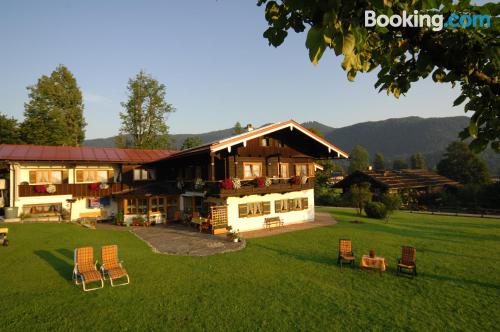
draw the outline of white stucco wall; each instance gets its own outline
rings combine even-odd
[[[246,231],[260,229],[264,228],[264,219],[270,217],[279,216],[285,225],[300,222],[314,221],[314,192],[313,188],[308,190],[300,191],[281,194],[277,193],[264,195],[254,195],[242,197],[231,197],[227,198],[228,210],[228,225],[232,226],[233,230],[237,230],[241,232]],[[241,204],[255,202],[261,202],[264,201],[271,201],[271,213],[267,215],[252,217],[239,218],[239,214],[238,205]],[[303,198],[308,197],[308,208],[304,210],[279,213],[275,213],[275,201],[278,200],[298,198]]]

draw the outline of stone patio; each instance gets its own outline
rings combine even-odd
[[[265,237],[289,232],[337,224],[329,213],[316,213],[316,217],[314,222],[308,222],[293,224],[286,226],[269,229],[265,229],[241,233],[243,240],[237,243],[229,241],[226,236],[222,235],[217,236],[209,234],[201,233],[194,229],[184,225],[171,224],[169,225],[159,225],[151,227],[125,227],[102,223],[97,224],[97,228],[104,229],[111,229],[119,231],[130,231],[148,244],[155,252],[172,255],[197,256],[206,256],[244,249],[246,245],[245,238]]]

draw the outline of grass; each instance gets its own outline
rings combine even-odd
[[[35,330],[68,331],[85,329],[118,331],[133,330],[305,330],[460,330],[479,331],[496,330],[500,321],[500,220],[396,213],[388,224],[355,216],[351,209],[319,209],[332,213],[338,221],[337,225],[248,240],[247,248],[242,251],[207,257],[183,257],[154,254],[146,244],[130,233],[108,230],[91,230],[68,224],[39,224],[9,225],[11,245],[0,249],[0,330],[5,331],[20,331]],[[121,257],[131,276],[131,285],[111,289],[108,282],[103,290],[85,293],[71,282],[72,248],[91,244],[97,251],[103,244],[118,243]],[[384,274],[348,268],[340,270],[336,265],[339,237],[351,237],[357,257],[373,248],[388,261],[388,270]],[[402,244],[416,245],[419,276],[413,279],[395,276],[395,264]],[[361,224],[349,223],[353,219],[361,220]]]

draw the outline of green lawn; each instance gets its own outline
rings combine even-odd
[[[247,248],[242,251],[207,257],[183,257],[154,254],[146,244],[130,233],[107,230],[91,230],[68,224],[41,224],[9,225],[11,245],[0,249],[0,331],[20,331],[37,330],[68,331],[85,329],[118,331],[131,330],[283,330],[464,330],[476,331],[497,330],[500,323],[500,220],[396,213],[388,225],[378,221],[356,217],[350,209],[329,210],[341,222],[337,225],[248,240]],[[126,267],[131,277],[131,285],[111,289],[108,282],[103,290],[85,293],[71,282],[72,248],[91,244],[97,251],[103,244],[118,243]],[[357,256],[373,248],[388,260],[388,270],[384,274],[347,268],[340,270],[336,265],[339,237],[351,237]],[[403,243],[417,247],[419,277],[412,279],[395,276],[395,262]],[[354,219],[362,220],[362,225],[347,222]]]

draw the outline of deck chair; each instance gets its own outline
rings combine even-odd
[[[123,268],[121,263],[118,258],[118,250],[117,245],[108,245],[102,247],[101,252],[101,257],[102,261],[101,270],[104,278],[109,277],[112,287],[126,285],[130,283],[129,277],[127,271]],[[115,285],[113,281],[124,278],[127,280]]]
[[[340,239],[339,242],[339,251],[337,263],[342,269],[343,263],[343,262],[347,262],[348,263],[352,266],[354,266],[355,262],[355,257],[352,248],[351,240],[347,239]]]
[[[413,275],[411,276],[413,277],[417,275],[416,262],[416,248],[407,246],[403,246],[402,249],[402,256],[399,260],[398,258],[397,267],[397,275],[401,274],[399,273],[405,273]]]
[[[78,286],[81,282],[83,285],[83,291],[89,291],[99,289],[104,287],[103,279],[96,266],[97,262],[93,261],[93,247],[83,247],[81,248],[76,248],[74,251],[74,260],[73,279]],[[101,285],[93,288],[87,288],[87,284],[91,282],[100,282]]]

